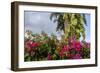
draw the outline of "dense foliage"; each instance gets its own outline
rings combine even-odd
[[[77,38],[75,39],[79,39],[82,35],[84,41],[85,39],[85,28],[84,27],[86,24],[85,14],[75,13],[52,13],[50,17],[51,21],[52,19],[53,21],[59,23],[57,25],[57,29],[55,30],[59,31],[63,31],[64,33],[64,38],[68,38],[74,36]]]
[[[61,40],[58,40],[56,36],[53,34],[50,35],[52,36],[48,36],[45,32],[43,32],[40,34],[34,34],[30,31],[26,31],[25,34],[25,44],[24,42],[25,46],[25,51],[24,55],[25,53],[24,57],[25,55],[24,60],[27,61],[34,61],[49,60],[55,60],[70,59],[83,59],[90,58],[90,43],[84,42],[86,41],[81,41],[81,42],[75,39],[75,35],[73,38],[63,39],[63,36]]]

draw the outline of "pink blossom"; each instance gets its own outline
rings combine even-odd
[[[37,42],[32,42],[31,46],[34,47],[40,46],[39,45],[39,43]]]
[[[51,58],[50,54],[48,54],[47,59],[50,60],[51,60]]]
[[[68,46],[64,46],[62,49],[62,51],[68,51],[70,47],[67,45]]]
[[[25,44],[25,46],[24,46],[27,51],[30,52],[32,49],[31,45],[31,41],[26,41]]]
[[[64,53],[64,52],[61,51],[59,54],[60,54],[60,57],[62,57]]]
[[[77,55],[73,56],[73,59],[81,59],[82,58],[80,54],[75,54]]]
[[[74,41],[72,42],[72,46],[76,51],[80,51],[82,47],[80,42],[78,41]]]
[[[60,54],[61,58],[63,56],[65,52],[69,51],[69,47],[70,48],[67,44],[67,46],[65,46],[61,49]]]

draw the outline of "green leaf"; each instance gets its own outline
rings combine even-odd
[[[28,57],[25,57],[25,61],[31,61],[31,57],[30,56],[26,56]]]

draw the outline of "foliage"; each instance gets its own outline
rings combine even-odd
[[[90,43],[85,42],[81,42],[77,40],[70,38],[69,39],[68,43],[64,42],[67,40],[64,41],[56,39],[58,38],[53,34],[50,35],[52,36],[48,36],[45,32],[43,32],[40,34],[34,34],[29,32],[31,31],[28,31],[24,34],[27,34],[27,37],[25,37],[25,43],[23,44],[25,44],[24,48],[25,46],[24,60],[27,61],[34,61],[49,60],[54,60],[69,59],[81,59],[90,58]]]
[[[85,40],[85,30],[84,25],[86,25],[86,23],[85,14],[73,13],[52,13],[50,19],[52,20],[53,17],[54,19],[54,23],[55,21],[58,22],[57,29],[57,31],[62,30],[63,30],[63,31],[65,34],[65,38],[66,38],[70,37],[75,36],[77,40],[78,39],[81,37],[82,34],[83,40]]]

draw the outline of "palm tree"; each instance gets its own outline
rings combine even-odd
[[[66,38],[75,36],[73,37],[76,38],[78,41],[81,36],[83,37],[83,40],[85,40],[85,29],[84,25],[86,25],[86,23],[85,14],[75,13],[51,13],[50,19],[52,20],[52,18],[54,22],[58,22],[56,23],[58,24],[56,30],[59,31],[59,30],[64,32],[64,37]]]

